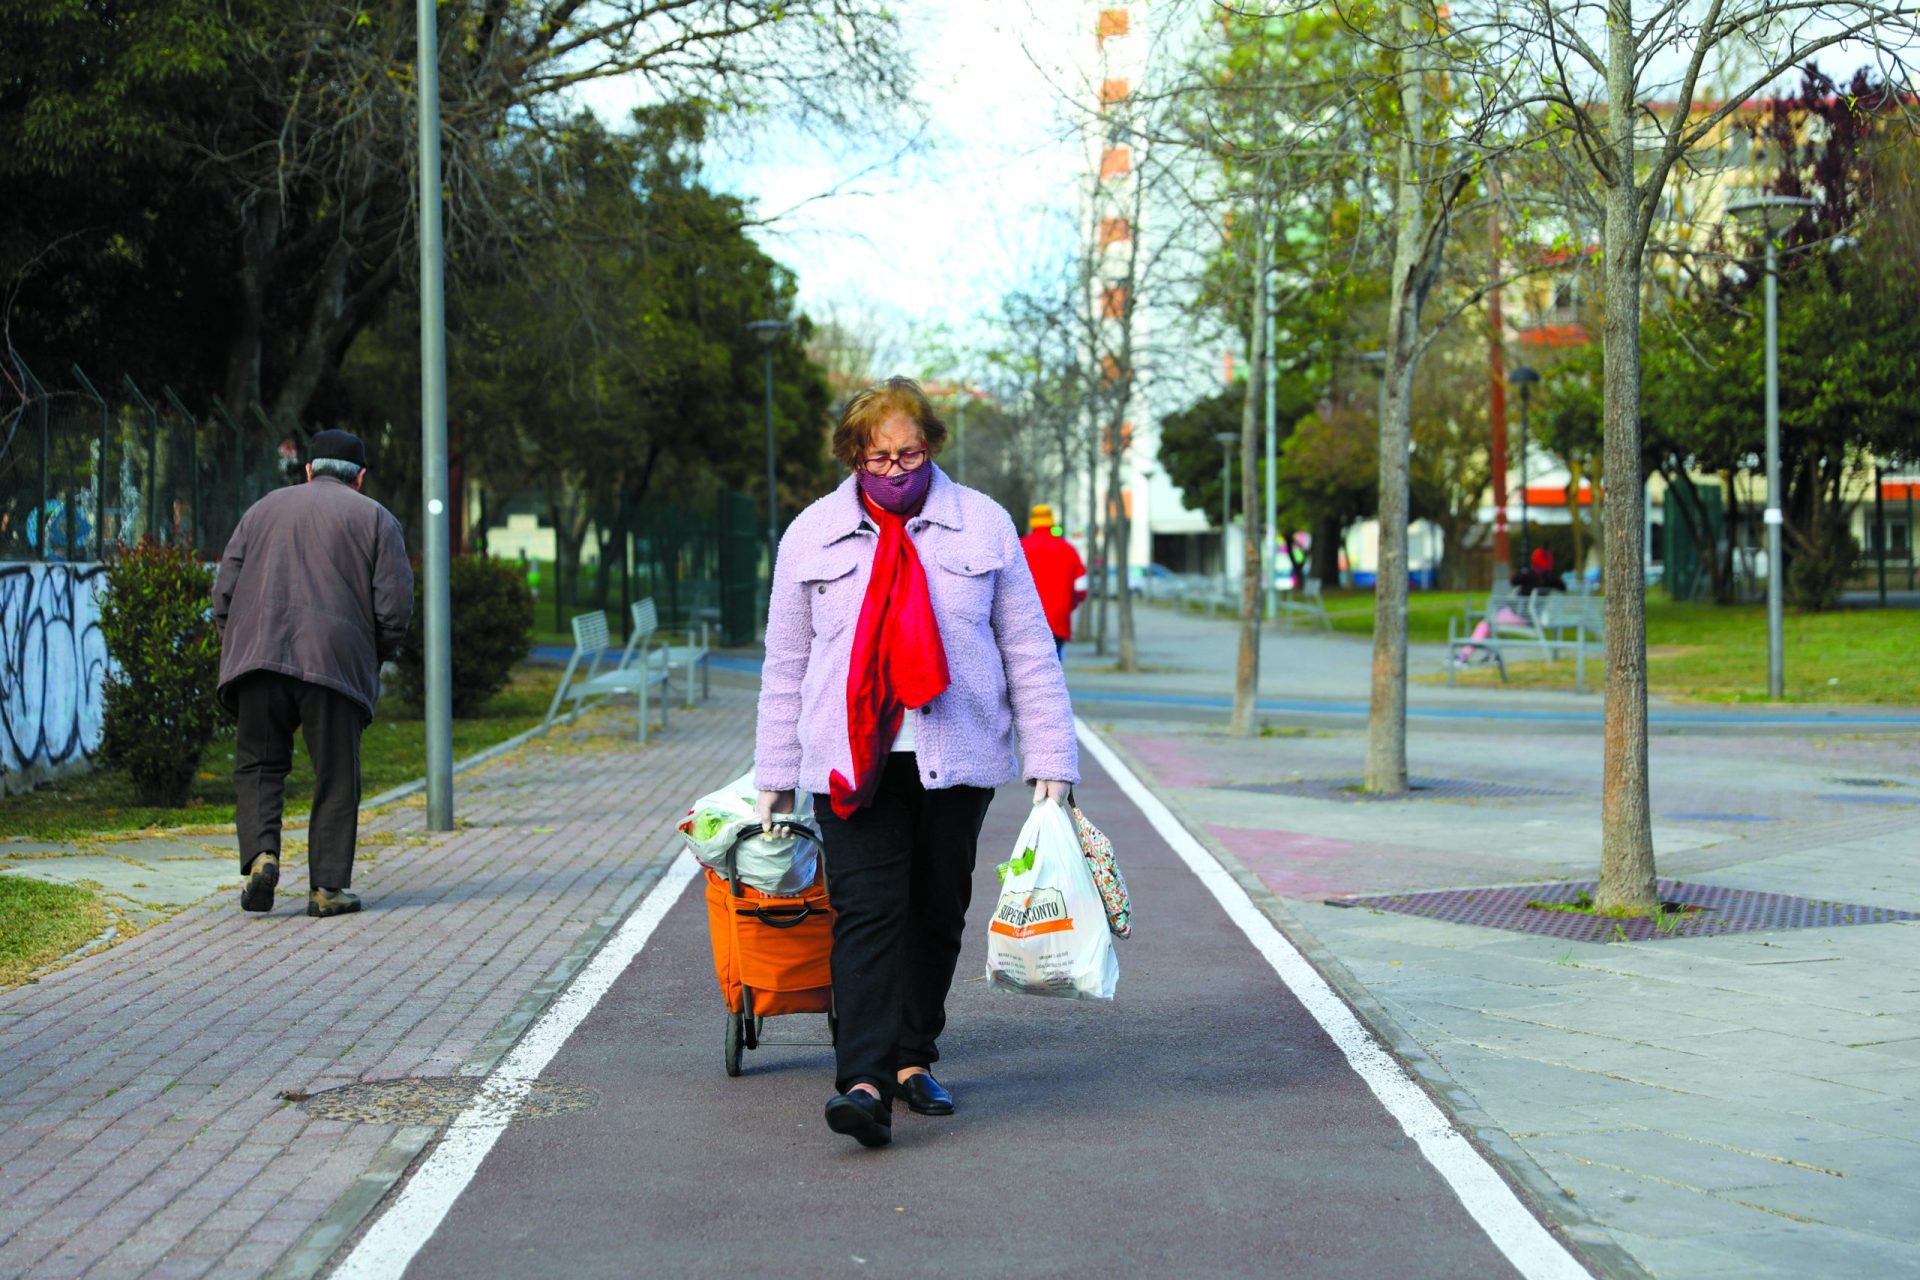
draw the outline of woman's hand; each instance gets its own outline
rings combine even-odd
[[[795,792],[791,789],[781,791],[759,790],[756,811],[764,833],[771,833],[773,826],[773,822],[775,814],[792,815],[795,807]]]
[[[1047,801],[1052,801],[1066,807],[1073,784],[1064,781],[1036,780],[1033,804],[1037,805]]]

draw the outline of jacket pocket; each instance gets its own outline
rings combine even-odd
[[[991,612],[999,572],[1005,562],[997,552],[981,549],[957,549],[944,552],[937,562],[937,572],[928,576],[937,612],[975,621],[987,620]]]
[[[843,556],[807,565],[802,574],[801,583],[810,613],[812,633],[818,639],[832,638],[845,630],[857,619],[863,594],[858,585],[859,557]]]

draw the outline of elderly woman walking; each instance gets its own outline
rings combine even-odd
[[[796,787],[815,793],[836,915],[831,959],[838,1028],[836,1094],[825,1104],[828,1127],[873,1148],[890,1142],[893,1098],[924,1116],[952,1114],[955,1100],[931,1075],[970,900],[979,832],[994,788],[1022,775],[1035,784],[1035,800],[1062,803],[1079,772],[1070,705],[1056,647],[1010,516],[989,497],[955,483],[934,462],[947,430],[918,384],[897,376],[866,390],[847,403],[831,445],[851,475],[796,518],[780,542],[770,602],[757,730],[756,773],[761,821],[792,810]]]

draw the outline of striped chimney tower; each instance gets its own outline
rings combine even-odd
[[[1087,8],[1093,55],[1088,68],[1088,91],[1094,96],[1086,130],[1087,175],[1082,187],[1085,206],[1082,223],[1094,233],[1088,284],[1097,362],[1103,377],[1135,376],[1130,416],[1141,413],[1137,360],[1125,355],[1130,345],[1136,353],[1141,347],[1141,317],[1135,294],[1134,264],[1142,261],[1137,159],[1131,122],[1135,99],[1147,69],[1148,45],[1144,29],[1146,4],[1139,0],[1129,4],[1091,3]],[[1140,467],[1152,463],[1151,451],[1138,450],[1132,423],[1125,423],[1118,441],[1103,438],[1095,493],[1105,500],[1107,451],[1115,447],[1130,450],[1125,462],[1126,490],[1118,497],[1134,521],[1128,559],[1142,565],[1150,558],[1150,533],[1135,494],[1145,489]],[[1088,511],[1083,497],[1076,515]],[[1129,323],[1133,330],[1131,344],[1126,337]],[[1123,358],[1134,368],[1122,368]]]

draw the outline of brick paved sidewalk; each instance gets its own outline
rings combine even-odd
[[[428,836],[418,800],[364,819],[354,887],[367,902],[361,915],[322,922],[304,917],[305,867],[285,867],[278,907],[270,916],[243,915],[235,893],[221,893],[129,941],[0,997],[0,1276],[312,1274],[436,1129],[315,1119],[277,1094],[316,1092],[359,1081],[483,1074],[657,874],[691,798],[732,778],[751,758],[753,692],[716,685],[711,701],[673,715],[671,729],[638,747],[630,709],[607,708],[456,781],[458,831]]]

